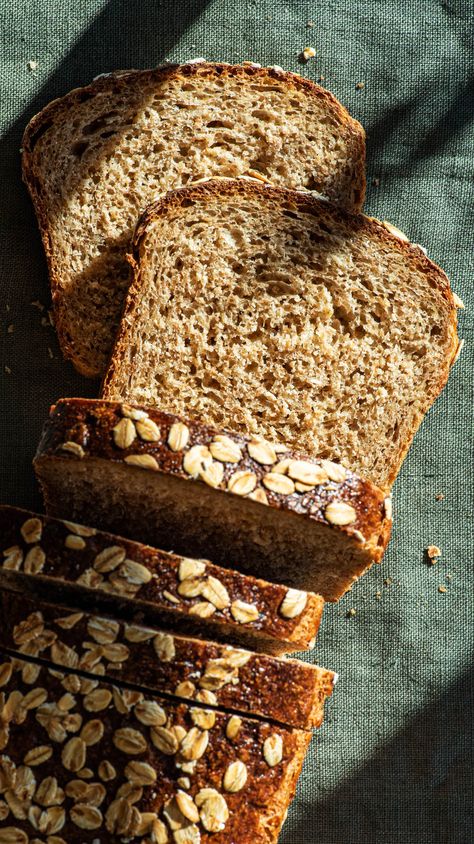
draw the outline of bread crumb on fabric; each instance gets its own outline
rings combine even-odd
[[[7,332],[8,334],[12,334],[14,331],[14,327],[15,327],[13,323],[10,323],[7,328]]]
[[[393,579],[390,577],[386,577],[384,581],[384,585],[387,586],[387,587],[392,585],[393,583]]]
[[[37,300],[30,302],[30,304],[31,306],[36,308],[41,311],[44,311],[45,307],[39,300]]]
[[[357,82],[355,85],[356,90],[363,90],[365,87],[365,83],[363,82]]]
[[[430,564],[433,565],[435,564],[442,553],[440,547],[433,545],[427,547],[426,551]]]
[[[315,25],[314,21],[310,20],[307,23],[307,28],[313,28]]]
[[[444,585],[440,585],[438,588],[438,592],[443,594],[447,592],[448,591],[446,586]]]
[[[372,179],[372,184],[374,187],[378,187],[380,184],[380,180],[379,178],[376,178]]]
[[[356,616],[356,609],[354,608],[352,608],[347,611],[347,617],[352,617]]]
[[[33,71],[37,70],[38,66],[38,62],[34,60],[30,60],[27,62],[27,66],[29,71]]]
[[[435,499],[438,501],[440,501],[444,500],[445,496],[443,493],[438,493],[435,495]]]
[[[302,59],[306,62],[310,59],[315,57],[316,55],[316,51],[314,47],[307,46],[302,50],[301,55]]]
[[[376,599],[379,600],[382,598],[382,593],[379,589],[375,594]]]
[[[6,364],[4,367],[4,370],[7,375],[11,375],[11,370]]]

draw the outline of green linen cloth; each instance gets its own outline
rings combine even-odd
[[[472,803],[473,606],[472,599],[473,329],[474,133],[474,5],[472,0],[234,0],[78,0],[0,0],[0,129],[1,133],[0,182],[0,500],[25,506],[42,507],[30,464],[49,404],[63,395],[94,395],[98,385],[80,378],[61,358],[52,327],[47,325],[48,281],[34,215],[20,177],[19,154],[22,130],[30,117],[48,101],[100,73],[119,68],[154,66],[166,59],[183,60],[198,56],[232,62],[250,59],[295,70],[328,86],[366,127],[368,134],[368,213],[395,223],[442,265],[467,307],[460,314],[460,333],[467,343],[446,390],[423,424],[395,487],[395,526],[390,549],[381,567],[375,567],[338,606],[328,606],[318,644],[310,659],[340,671],[340,681],[328,706],[326,722],[314,740],[281,840],[287,844],[473,844]],[[436,566],[427,566],[423,551],[430,543],[441,546],[442,556]],[[316,58],[300,65],[298,56],[305,46],[315,46]]]

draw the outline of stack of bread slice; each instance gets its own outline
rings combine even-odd
[[[63,352],[84,375],[104,377],[99,399],[62,399],[52,408],[34,461],[48,517],[6,506],[0,508],[0,844],[46,839],[53,844],[124,841],[133,844],[275,844],[292,797],[313,727],[320,726],[335,673],[283,655],[313,647],[325,601],[337,601],[385,551],[392,523],[391,487],[422,418],[442,388],[458,351],[454,297],[445,274],[395,228],[360,214],[365,192],[364,130],[328,92],[296,74],[247,62],[239,66],[198,62],[107,75],[53,103],[31,121],[23,141],[23,170],[37,213],[50,272],[56,325]]]

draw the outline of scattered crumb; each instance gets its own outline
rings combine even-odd
[[[375,594],[376,599],[379,600],[382,598],[382,593],[381,591],[377,591]]]
[[[354,617],[356,614],[356,609],[354,608],[352,608],[347,611],[346,617]]]
[[[48,353],[50,358],[53,359],[54,357],[54,355],[52,350],[49,346],[48,348]]]
[[[30,305],[36,308],[41,311],[44,311],[45,307],[40,301],[36,300],[31,302],[30,301]]]
[[[41,325],[44,327],[49,326],[50,323],[48,318],[44,316],[42,316],[41,319]]]
[[[54,328],[55,327],[54,322],[54,318],[52,309],[51,309],[49,310],[48,311],[48,317],[50,325]]]
[[[426,550],[427,555],[429,563],[433,565],[437,562],[442,553],[439,547],[434,545],[430,545]]]
[[[6,364],[4,367],[4,370],[7,375],[11,375],[11,370]]]
[[[446,580],[451,581],[454,575],[453,574],[453,573],[450,572],[446,574]]]
[[[325,81],[325,77],[324,76],[320,76],[318,81],[321,82]]]
[[[437,501],[441,501],[444,500],[445,497],[443,493],[437,493],[435,497],[435,498]]]
[[[22,154],[23,154],[24,149],[22,148],[24,147],[20,147],[19,149],[19,153]]]
[[[12,334],[14,331],[14,324],[12,323],[8,325],[7,329],[7,333]]]
[[[375,178],[372,180],[372,184],[374,187],[378,187],[380,184],[380,180],[379,178]]]
[[[446,586],[444,585],[440,585],[438,588],[438,592],[443,594],[447,592],[448,591]]]
[[[387,577],[384,581],[384,585],[387,586],[387,587],[392,585],[393,584],[393,580],[391,577]]]
[[[8,304],[5,305],[7,314],[9,311],[10,313],[10,305]]]
[[[357,82],[355,85],[356,90],[361,90],[365,88],[365,83],[363,82]]]
[[[303,49],[301,53],[301,58],[306,62],[310,60],[308,59],[314,58],[316,55],[316,51],[314,47],[310,47],[308,46]]]
[[[33,71],[37,70],[38,66],[38,62],[34,60],[29,60],[27,63],[28,70]]]
[[[310,20],[307,23],[307,28],[313,28],[315,25],[314,21]]]

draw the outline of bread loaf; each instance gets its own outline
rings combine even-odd
[[[236,180],[220,180],[173,192],[147,209],[136,229],[132,247],[133,280],[101,397],[125,400],[204,420],[209,424],[280,442],[309,455],[339,462],[384,488],[392,484],[422,418],[443,387],[458,348],[454,299],[446,275],[417,248],[374,219],[349,214],[315,196]]]
[[[132,623],[144,621],[174,630],[235,643],[259,650],[277,653],[305,650],[313,646],[321,619],[324,601],[319,595],[294,593],[283,586],[266,582],[214,565],[207,561],[180,557],[85,526],[58,520],[13,507],[0,505],[0,581],[24,595],[30,593],[33,598],[79,605],[83,609],[106,609]],[[195,588],[187,588],[190,580]]]
[[[248,63],[238,66],[203,62],[167,66],[152,70],[107,74],[51,103],[30,121],[23,138],[23,174],[35,206],[49,268],[56,326],[63,352],[84,375],[95,376],[102,374],[111,350],[129,278],[125,255],[137,218],[146,205],[166,191],[212,175],[230,176],[253,175],[282,185],[320,191],[353,211],[361,208],[365,190],[365,145],[363,129],[329,92],[299,75]]]
[[[122,530],[130,537],[198,557],[209,555],[213,561],[297,589],[312,589],[328,600],[337,600],[372,563],[381,560],[391,528],[391,500],[383,491],[338,464],[325,460],[307,459],[282,446],[224,431],[153,409],[97,400],[65,399],[52,408],[35,460],[35,468],[43,489],[47,510],[51,515],[85,523],[95,522],[112,531]],[[233,611],[237,621],[242,614]]]
[[[288,807],[311,735],[309,731],[299,730],[204,708],[203,704],[180,704],[102,681],[44,667],[33,662],[0,654],[0,844],[22,844],[46,840],[52,844],[111,844],[115,842],[158,844],[174,841],[178,844],[275,844]]]
[[[0,590],[0,648],[39,659],[55,665],[102,677],[109,682],[131,684],[147,693],[157,693],[206,703],[212,708],[218,707],[304,729],[320,726],[323,719],[324,701],[332,692],[336,677],[333,672],[295,660],[277,658],[209,641],[180,636],[171,632],[136,624],[126,624],[112,617],[78,611],[73,608],[43,603],[5,590]]]

